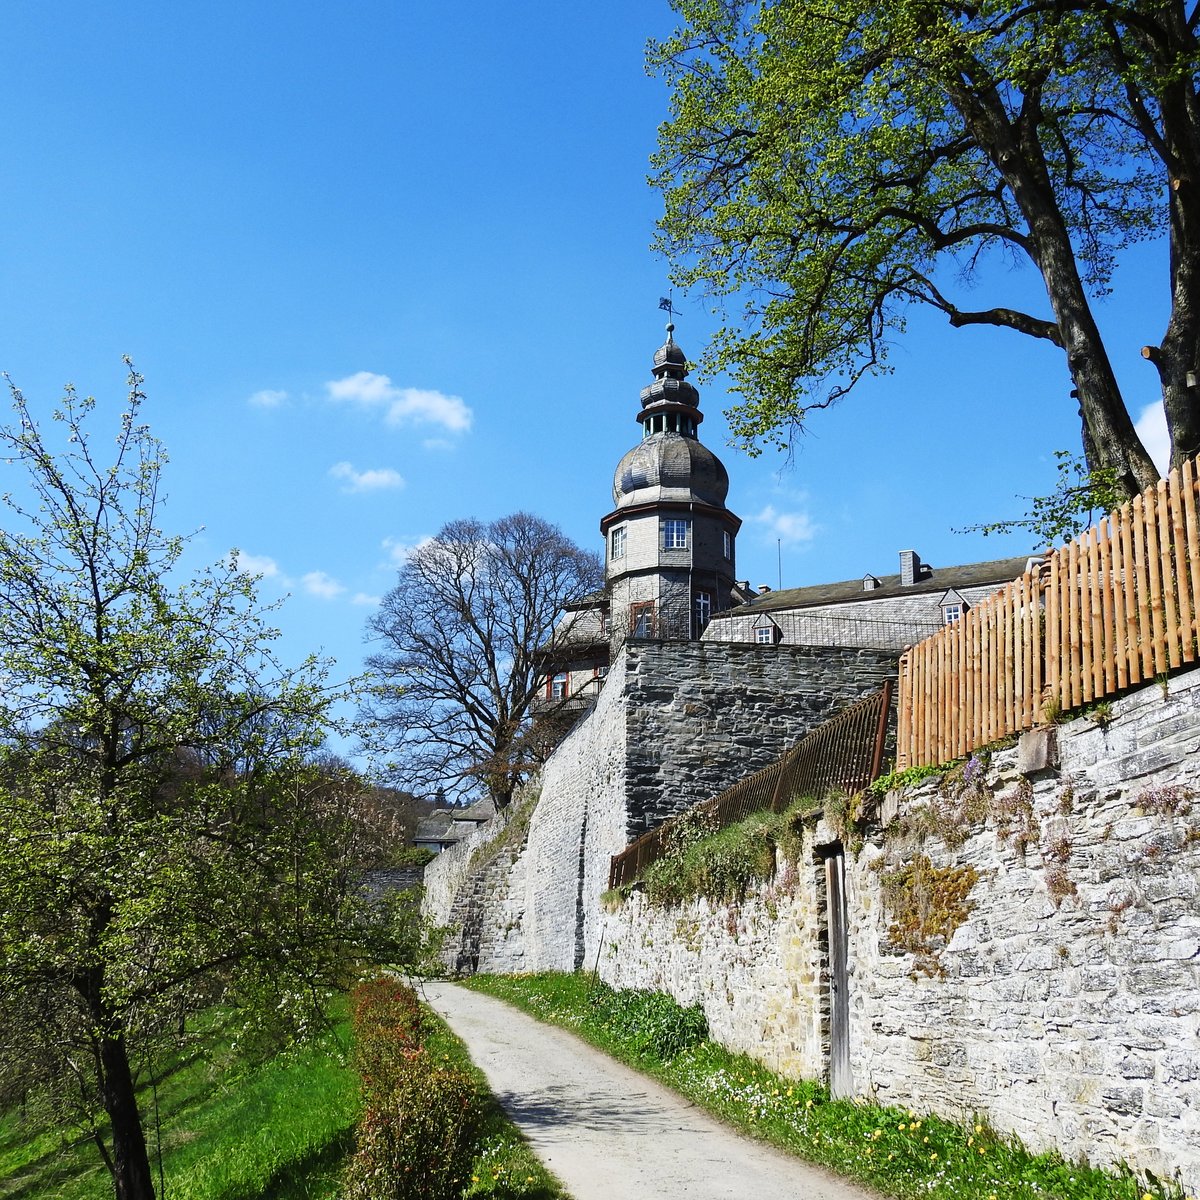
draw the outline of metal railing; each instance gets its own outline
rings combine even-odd
[[[774,763],[744,778],[711,799],[699,803],[639,837],[610,861],[609,888],[617,888],[640,880],[649,866],[667,853],[682,822],[700,820],[714,832],[765,808],[779,813],[801,796],[822,799],[838,789],[853,794],[866,788],[882,771],[894,682],[886,680],[881,691],[859,701],[811,731]]]

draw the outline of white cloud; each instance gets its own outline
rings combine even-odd
[[[288,392],[281,390],[264,389],[256,392],[248,398],[248,403],[253,406],[265,408],[276,408],[285,403],[288,398]]]
[[[777,510],[773,505],[768,505],[750,519],[754,522],[765,526],[772,535],[788,545],[796,545],[811,541],[817,532],[817,527],[807,513],[800,511],[785,512]]]
[[[425,536],[414,542],[407,542],[385,536],[381,544],[388,555],[389,565],[399,567],[404,566],[410,556],[419,549],[433,540],[430,536]]]
[[[301,582],[306,592],[321,599],[328,600],[336,599],[347,591],[346,587],[323,571],[311,571],[302,576]]]
[[[470,429],[473,419],[473,412],[460,397],[445,394],[438,391],[395,386],[388,376],[362,371],[325,384],[330,400],[355,404],[365,409],[382,410],[387,425],[431,424],[440,426],[449,432],[462,433]]]
[[[239,550],[235,553],[236,563],[236,568],[240,572],[269,579],[282,578],[279,566],[272,557],[247,554]]]
[[[377,607],[381,602],[382,598],[377,595],[373,595],[357,591],[351,599],[351,603],[356,606]]]
[[[1170,453],[1170,440],[1163,407],[1161,401],[1155,401],[1143,408],[1135,424],[1135,429],[1151,458],[1160,472],[1165,475],[1169,467]]]
[[[369,469],[361,472],[355,469],[351,463],[342,461],[330,468],[329,475],[344,482],[343,492],[361,492],[400,488],[406,484],[403,478],[396,470],[389,468]]]

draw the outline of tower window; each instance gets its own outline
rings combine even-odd
[[[670,550],[687,549],[690,543],[690,521],[683,519],[665,518],[662,523],[662,543],[663,549]]]
[[[611,548],[610,555],[612,559],[624,558],[626,551],[627,527],[621,526],[612,530],[610,535],[611,543]]]
[[[631,633],[634,638],[649,638],[655,636],[655,602],[646,602],[632,605],[630,609]]]
[[[712,594],[706,591],[697,591],[693,597],[693,614],[694,618],[693,637],[698,639],[711,618],[712,612]]]
[[[732,561],[733,557],[733,536],[727,529],[723,533],[723,554],[725,559]]]

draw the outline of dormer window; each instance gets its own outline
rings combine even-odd
[[[866,574],[863,579],[863,591],[872,591],[878,589],[881,585],[879,579],[870,574]]]
[[[953,624],[958,621],[967,610],[969,606],[962,596],[953,589],[948,589],[939,600],[939,606],[942,616],[942,625],[947,626]]]
[[[758,645],[776,645],[782,640],[782,631],[776,623],[768,616],[764,614],[755,623],[753,630],[754,643]]]

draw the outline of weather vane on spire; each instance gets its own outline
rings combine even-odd
[[[670,320],[666,327],[669,342],[673,340],[673,334],[675,327],[674,321],[676,313],[673,304],[673,296],[669,296],[660,298],[658,308],[668,312]]]

